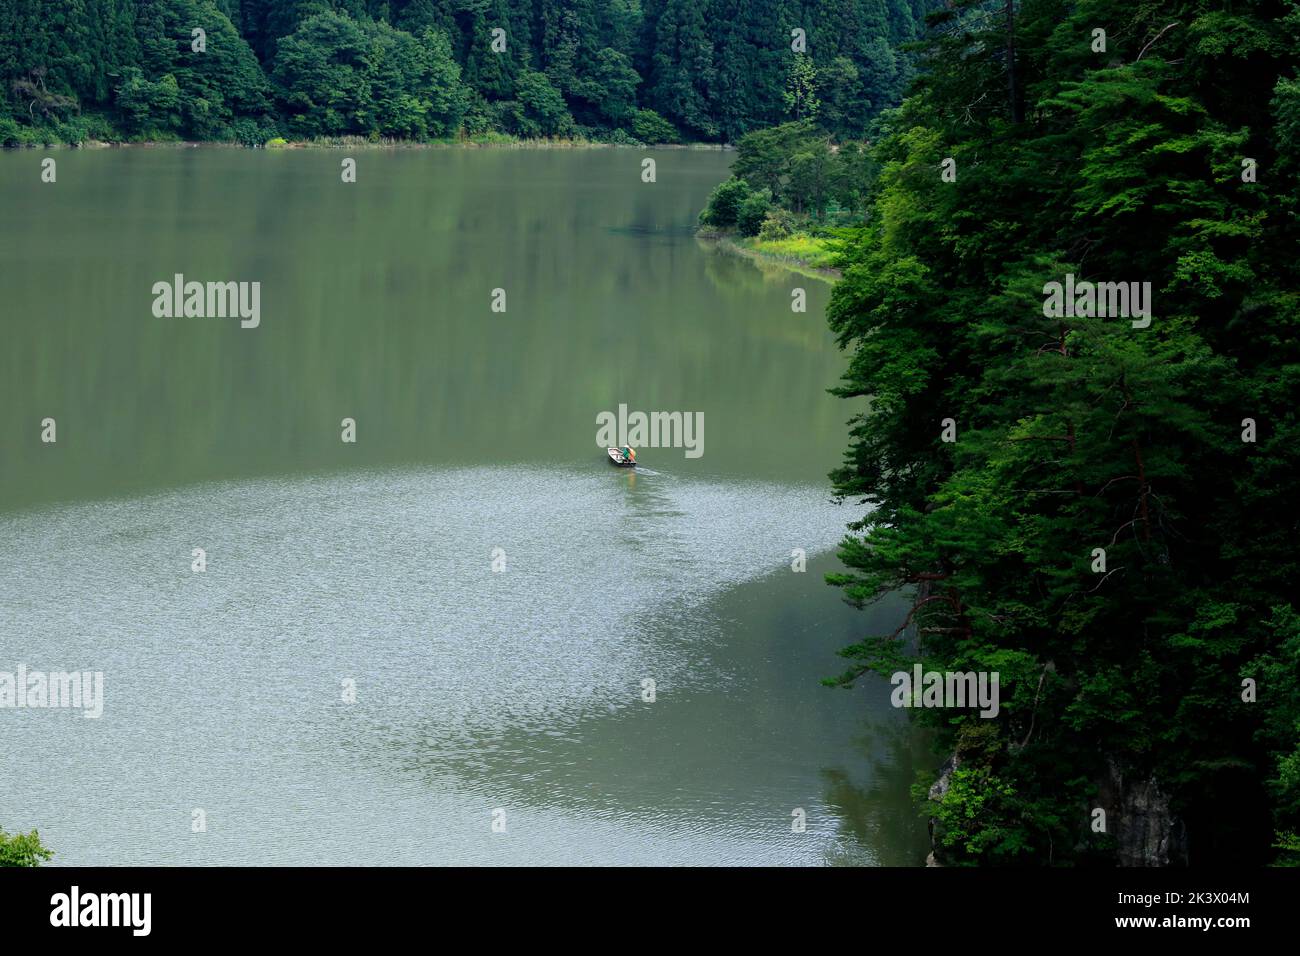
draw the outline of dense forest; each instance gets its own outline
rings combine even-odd
[[[941,0],[0,0],[0,140],[7,144],[132,139],[236,140],[253,146],[277,137],[302,138],[353,136],[421,140],[489,136],[584,138],[617,142],[732,141],[752,130],[807,116],[814,107],[830,130],[857,136],[873,114],[898,102],[914,71],[904,46],[923,32],[923,16]]]
[[[993,718],[972,709],[918,709],[947,760],[918,790],[942,864],[1300,863],[1300,319],[1300,4],[1293,0],[949,0],[573,0],[216,0],[0,0],[0,136],[6,143],[126,137],[264,141],[277,136],[429,139],[500,134],[634,141],[740,141],[734,178],[713,192],[704,223],[779,238],[802,220],[842,214],[829,322],[851,361],[837,394],[866,403],[833,486],[863,514],[839,550],[847,571],[830,579],[859,606],[902,591],[914,601],[896,628],[846,648],[846,684],[872,671],[998,672],[1002,704]],[[1099,309],[1100,284],[1150,283],[1147,315]],[[206,31],[206,52],[192,52],[193,27]],[[791,48],[794,30],[806,30],[806,51]]]
[[[917,84],[900,109],[885,114],[867,223],[851,239],[830,309],[831,324],[853,359],[839,393],[870,400],[834,482],[845,500],[874,504],[841,548],[850,572],[832,578],[857,603],[909,588],[915,604],[895,632],[870,635],[848,650],[847,682],[870,669],[999,672],[1002,710],[989,720],[973,710],[922,709],[950,759],[925,788],[937,861],[949,864],[1186,864],[1300,862],[1300,412],[1300,194],[1300,6],[1290,0],[1151,0],[960,2],[935,16]],[[1151,282],[1148,319],[1094,308],[1101,283]],[[1076,300],[1063,307],[1054,283],[1075,283]]]

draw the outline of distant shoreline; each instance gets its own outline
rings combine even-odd
[[[493,138],[424,142],[401,140],[372,141],[365,137],[340,137],[309,140],[268,141],[264,144],[250,146],[227,140],[199,141],[175,140],[119,141],[87,140],[80,143],[28,143],[4,145],[3,149],[35,149],[202,148],[256,149],[280,150],[291,149],[462,149],[589,149],[594,148],[661,149],[713,151],[733,151],[735,146],[728,144],[700,143],[609,143],[592,140],[539,138],[533,139]]]

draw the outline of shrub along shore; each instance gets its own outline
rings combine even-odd
[[[740,254],[786,266],[826,280],[838,278],[842,244],[863,224],[870,188],[877,169],[866,141],[837,140],[831,132],[806,119],[747,134],[739,140],[731,178],[714,188],[700,216],[699,238],[720,242],[723,247]]]

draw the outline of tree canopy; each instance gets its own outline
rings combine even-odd
[[[858,604],[909,588],[915,606],[894,633],[868,635],[844,652],[852,664],[841,680],[909,668],[1000,673],[1002,710],[991,720],[968,710],[928,709],[944,752],[957,755],[932,803],[937,854],[947,863],[1063,863],[1120,859],[1125,806],[1105,797],[1114,780],[1150,781],[1185,827],[1192,860],[1250,862],[1293,858],[1300,826],[1300,618],[1297,614],[1300,471],[1300,309],[1298,305],[1296,185],[1300,13],[1294,3],[1248,0],[1226,7],[1208,0],[959,2],[937,15],[914,92],[885,117],[867,222],[850,243],[829,320],[852,361],[838,394],[870,400],[833,482],[842,498],[870,506],[841,546],[848,572],[831,577]],[[1047,307],[1049,282],[1150,282],[1150,320]],[[1110,827],[1098,831],[1092,809],[1110,806]]]
[[[586,136],[591,138],[732,141],[753,130],[818,114],[831,131],[856,136],[879,109],[897,103],[913,67],[897,45],[917,36],[921,17],[941,0],[462,0],[0,0],[0,142],[129,138],[263,141],[277,135],[300,137],[351,135],[422,139],[499,131],[525,136]]]

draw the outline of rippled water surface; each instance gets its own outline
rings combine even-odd
[[[39,830],[60,863],[886,863],[919,863],[925,842],[906,792],[922,748],[878,681],[840,692],[818,684],[841,667],[834,652],[898,610],[852,611],[821,581],[853,506],[832,504],[824,476],[843,448],[849,404],[825,394],[843,366],[820,317],[828,290],[814,281],[726,256],[693,238],[693,216],[730,161],[724,153],[661,152],[657,184],[639,183],[639,151],[363,151],[355,190],[339,184],[335,151],[124,150],[61,154],[58,187],[41,189],[32,154],[0,154],[5,348],[0,365],[0,669],[102,670],[106,701],[100,720],[69,711],[0,709],[0,827]],[[594,440],[596,415],[619,405],[705,414],[704,456],[647,447],[638,473],[609,468]],[[151,284],[173,275],[263,282],[262,326],[151,316]],[[790,312],[792,287],[808,287],[809,313]],[[357,420],[358,442],[339,441],[341,418]],[[40,442],[40,421],[56,418],[58,442]],[[487,308],[497,286],[510,297],[504,316]],[[794,548],[810,555],[806,573],[790,570]],[[195,547],[207,551],[207,571],[190,571]],[[795,809],[807,812],[807,833],[791,832]],[[194,809],[205,811],[207,832],[192,832]]]

